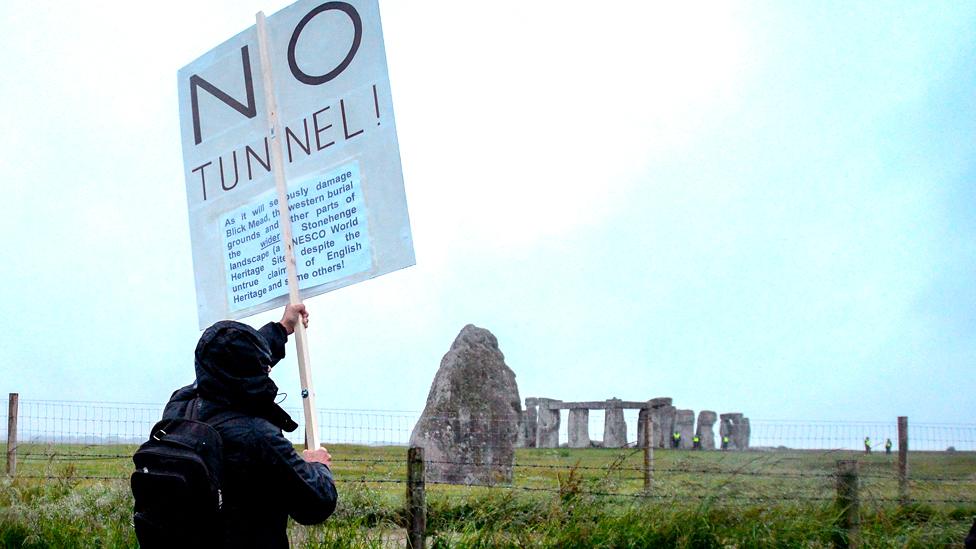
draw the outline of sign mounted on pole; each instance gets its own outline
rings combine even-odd
[[[415,262],[404,191],[388,73],[377,0],[330,1],[302,0],[264,19],[266,52],[270,74],[263,72],[257,27],[252,27],[224,42],[178,72],[182,144],[200,329],[220,319],[238,319],[284,305],[289,301],[288,275],[274,168],[280,164],[287,187],[287,208],[300,295],[303,299],[410,266]],[[273,162],[275,139],[281,143],[281,162]]]

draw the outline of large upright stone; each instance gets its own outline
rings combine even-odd
[[[518,442],[518,446],[524,448],[534,448],[536,444],[537,419],[538,415],[537,411],[538,403],[538,399],[530,397],[525,399],[526,407],[523,414]]]
[[[591,444],[588,431],[589,415],[589,410],[584,408],[574,408],[569,410],[568,423],[568,446],[571,448],[589,448]]]
[[[619,403],[621,399],[614,398],[607,400],[607,407],[605,411],[605,421],[603,447],[608,448],[623,448],[627,446],[627,428],[622,408],[615,406],[614,403]]]
[[[638,414],[638,421],[637,430],[638,434],[637,439],[637,447],[642,448],[645,444],[645,419],[650,409],[645,408],[640,410]]]
[[[496,338],[487,330],[468,325],[463,328],[442,360],[432,383],[426,406],[411,435],[410,445],[425,448],[426,478],[431,481],[468,484],[487,484],[511,481],[514,462],[514,447],[518,437],[522,411],[514,373],[505,363]]]
[[[750,447],[751,427],[749,418],[743,417],[741,421],[737,435],[738,435],[738,447],[741,449],[747,449]]]
[[[538,398],[538,405],[537,440],[536,448],[557,448],[559,444],[560,412],[559,408],[551,409],[548,406],[552,403],[558,405],[561,401],[553,399],[543,398]]]
[[[696,434],[700,437],[702,450],[712,450],[716,448],[713,427],[717,419],[717,414],[713,411],[703,411],[699,412],[696,429]]]
[[[727,436],[729,438],[729,442],[726,446],[726,449],[732,449],[732,443],[730,433],[731,427],[730,429],[731,422],[725,418],[726,414],[721,414],[719,421],[719,440],[724,441]],[[720,448],[723,443],[724,442],[720,442]]]
[[[748,441],[743,439],[742,435],[743,425],[743,414],[739,413],[726,413],[720,415],[721,424],[720,427],[720,436],[729,436],[729,449],[744,449],[748,448]]]
[[[637,441],[638,447],[644,447],[645,434],[644,430],[646,411],[649,408],[651,410],[652,418],[658,409],[664,406],[670,406],[673,400],[669,397],[658,397],[648,401],[648,408],[641,409],[638,416],[638,439]],[[657,438],[655,429],[652,422],[652,440]]]
[[[653,444],[659,448],[670,448],[674,426],[676,411],[675,407],[671,405],[666,405],[658,408],[652,414]]]
[[[691,449],[693,446],[692,438],[694,434],[694,420],[695,418],[693,410],[682,409],[676,410],[674,431],[680,434],[679,449]]]

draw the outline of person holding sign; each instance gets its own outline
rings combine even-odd
[[[289,516],[301,524],[314,524],[326,520],[335,510],[338,497],[330,468],[331,456],[325,448],[307,449],[301,457],[281,431],[294,431],[299,425],[274,401],[279,390],[269,376],[271,368],[285,356],[285,343],[300,321],[307,327],[308,314],[303,304],[287,305],[281,321],[269,323],[259,330],[235,321],[220,321],[205,330],[196,347],[195,356],[196,382],[174,392],[164,410],[163,418],[191,418],[211,425],[220,435],[223,451],[220,512],[207,537],[218,541],[215,547],[289,548],[286,530]]]

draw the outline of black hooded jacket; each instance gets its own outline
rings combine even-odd
[[[195,358],[196,382],[174,392],[163,413],[164,418],[187,417],[194,412],[196,420],[207,421],[218,413],[228,411],[241,414],[215,425],[223,440],[224,464],[222,523],[216,526],[225,548],[285,548],[289,546],[286,532],[288,515],[301,524],[314,524],[324,521],[335,510],[337,495],[330,470],[324,464],[306,462],[283,435],[281,430],[294,431],[298,425],[275,402],[277,387],[268,375],[271,367],[284,357],[287,335],[281,323],[270,323],[258,330],[237,322],[221,321],[206,330],[197,345]]]

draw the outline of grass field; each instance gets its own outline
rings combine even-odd
[[[635,450],[518,449],[514,483],[491,488],[428,484],[428,546],[442,547],[828,547],[844,533],[835,526],[839,512],[834,504],[836,460],[859,459],[860,475],[860,528],[857,538],[862,547],[959,547],[976,513],[976,453],[912,452],[910,459],[912,504],[899,507],[894,456],[836,451],[717,452],[655,451],[652,492],[643,496],[643,453]],[[18,478],[0,480],[0,547],[136,547],[129,522],[132,502],[126,485],[134,446],[25,446],[19,447]],[[291,526],[292,547],[404,547],[406,448],[338,445],[331,447],[340,495],[340,510],[324,525],[313,527]]]

